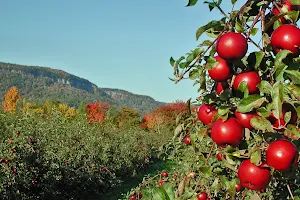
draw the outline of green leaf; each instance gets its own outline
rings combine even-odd
[[[206,31],[212,28],[218,28],[222,27],[223,23],[222,25],[223,22],[222,21],[218,21],[214,20],[205,25],[199,28],[196,33],[196,39],[198,40],[201,35]]]
[[[210,29],[206,31],[206,35],[212,38],[217,38],[219,35],[220,34],[216,32],[215,33],[213,29]]]
[[[179,66],[182,70],[183,69],[189,65],[187,62],[183,62],[179,64]]]
[[[209,55],[209,56],[213,57],[216,52],[216,44],[214,44],[211,49]]]
[[[267,101],[267,99],[258,95],[254,94],[255,95],[250,95],[246,98],[242,99],[238,105],[237,109],[238,111],[239,112],[246,113],[251,111],[256,108],[259,108],[263,103]]]
[[[191,6],[197,5],[196,4],[198,0],[189,0],[188,5],[187,3],[186,7]]]
[[[299,83],[300,85],[300,71],[294,70],[285,70],[285,74],[286,72],[288,76],[293,82],[293,83],[298,85]]]
[[[206,90],[206,79],[205,74],[203,70],[200,70],[200,81],[199,79],[200,83],[200,89],[202,90]]]
[[[258,116],[254,116],[256,117],[251,118],[250,122],[252,127],[253,127],[258,130],[262,130],[264,132],[268,131],[269,132],[274,132],[273,126],[272,125],[270,121],[263,117]]]
[[[244,28],[237,20],[235,23],[235,28],[237,32],[242,33],[244,32]]]
[[[250,159],[252,163],[258,166],[261,161],[261,149],[260,151],[259,149],[255,151],[251,154]]]
[[[195,79],[199,78],[199,70],[197,69],[193,69],[191,72],[190,70],[189,77],[191,80],[195,80]]]
[[[236,5],[234,4],[238,1],[236,0],[231,0],[232,5]]]
[[[300,0],[289,0],[290,3],[294,5],[299,5],[300,4]]]
[[[188,63],[191,63],[195,58],[193,53],[190,53],[186,59],[187,64]]]
[[[260,66],[262,61],[264,57],[264,52],[260,51],[259,52],[255,52],[255,63],[254,68],[256,69]]]
[[[241,81],[243,82],[240,82],[238,86],[238,90],[244,93],[244,98],[248,97],[249,93],[248,85],[245,81]]]
[[[250,32],[251,35],[254,36],[256,35],[259,29],[257,28],[252,28]]]
[[[299,11],[293,10],[294,11],[290,11],[289,14],[290,17],[294,24],[296,24],[297,20],[298,22],[299,16]]]
[[[272,86],[268,81],[262,80],[260,84],[259,83],[258,87],[261,93],[267,94],[271,94],[272,90]]]
[[[230,107],[226,106],[219,106],[218,110],[218,114],[221,116],[223,116],[229,113],[230,109]]]
[[[158,193],[162,200],[170,200],[170,198],[168,194],[165,189],[166,186],[163,186],[167,183],[164,183],[162,187],[160,187],[156,188],[156,192]]]
[[[173,186],[171,183],[165,183],[164,182],[163,187],[168,195],[168,196],[170,200],[174,200],[175,198],[175,194]]]
[[[215,195],[218,193],[219,182],[219,178],[215,178],[215,179],[211,186],[212,191],[214,191]]]
[[[170,63],[173,68],[175,61],[173,58],[173,57],[170,58]]]
[[[287,128],[284,132],[284,134],[285,136],[291,138],[289,139],[298,140],[300,139],[300,130],[297,126],[289,124],[288,123]]]
[[[298,86],[296,86],[292,84],[288,84],[287,87],[288,90],[293,94],[296,99],[300,100],[300,87]]]
[[[197,134],[197,139],[200,141],[202,141],[204,137],[204,136],[208,134],[208,132],[207,128],[200,128],[200,129]]]
[[[271,112],[272,111],[267,110],[265,107],[261,107],[256,110],[258,114],[259,114],[264,117],[266,117],[270,116]]]
[[[284,70],[283,69],[286,65],[287,64],[283,63],[283,61],[286,57],[287,58],[288,55],[292,54],[292,52],[288,50],[281,50],[280,52],[276,54],[276,56],[274,64],[275,68],[275,72],[280,71]]]
[[[227,189],[229,186],[229,181],[227,177],[223,175],[221,176],[220,177],[220,181],[223,187],[226,187],[223,189]]]
[[[214,68],[218,63],[218,62],[215,58],[211,57],[210,57],[207,58],[206,69],[208,69],[209,70]]]
[[[208,178],[212,176],[212,168],[210,167],[200,167],[199,170],[203,173],[203,177],[206,178]]]
[[[204,52],[204,49],[202,48],[197,48],[193,51],[194,57],[195,58]]]
[[[230,182],[229,180],[229,188],[227,190],[229,194],[229,195],[233,197],[235,195],[236,191],[236,184],[235,180],[231,180]]]
[[[284,75],[285,70],[289,67],[287,66],[283,66],[283,68],[278,68],[275,74],[275,80],[278,81],[284,81],[285,80],[283,75]]]
[[[199,45],[200,47],[205,46],[210,46],[213,42],[210,40],[206,40],[204,41]]]
[[[282,83],[278,82],[276,82],[273,87],[273,89],[271,95],[273,101],[272,102],[273,113],[276,118],[279,119],[282,112],[283,96],[284,89],[284,85]]]
[[[213,2],[204,1],[204,3],[208,4],[210,11],[212,11],[217,5],[217,3]]]
[[[173,140],[179,136],[184,129],[184,124],[180,124],[175,128],[174,133]]]
[[[227,164],[234,165],[237,163],[233,160],[233,156],[231,155],[227,155],[225,158],[225,160],[229,163]]]
[[[276,56],[274,64],[277,69],[279,67],[283,64],[283,60],[289,55],[293,53],[292,52],[288,50],[281,50],[280,52],[276,54]]]

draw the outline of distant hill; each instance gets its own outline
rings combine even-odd
[[[8,88],[15,86],[19,89],[21,96],[32,102],[41,103],[47,100],[55,100],[63,102],[71,106],[78,107],[81,102],[90,103],[94,101],[107,102],[111,105],[118,107],[125,106],[136,109],[141,114],[150,113],[156,108],[165,104],[165,103],[157,101],[150,97],[150,96],[134,94],[127,91],[118,89],[102,88],[97,87],[96,85],[85,79],[73,75],[61,70],[58,70],[46,67],[20,65],[0,62],[0,99],[3,100],[4,95]]]

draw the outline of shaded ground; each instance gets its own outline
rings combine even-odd
[[[124,181],[120,186],[113,189],[108,193],[103,195],[104,196],[100,196],[97,200],[115,200],[122,199],[123,195],[124,194],[125,194],[133,188],[139,185],[139,183],[141,183],[143,179],[143,177],[149,174],[151,176],[156,174],[160,171],[165,170],[167,170],[171,168],[172,164],[170,161],[160,161],[150,165],[148,168],[142,171],[134,177],[130,177],[124,180]]]

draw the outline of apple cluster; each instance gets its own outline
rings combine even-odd
[[[248,43],[246,38],[240,33],[232,32],[228,32],[219,37],[216,44],[216,52],[218,55],[214,57],[217,63],[213,68],[208,70],[208,74],[212,80],[216,81],[215,88],[217,94],[221,95],[224,90],[232,88],[233,91],[237,91],[241,83],[245,82],[248,87],[249,94],[255,94],[259,93],[258,85],[261,83],[261,78],[256,71],[244,71],[238,74],[233,77],[233,73],[232,62],[241,60],[246,54],[248,50]],[[244,187],[253,190],[262,190],[266,188],[271,180],[270,168],[283,172],[289,170],[296,165],[299,155],[298,150],[292,142],[283,138],[270,143],[265,152],[265,161],[258,166],[252,163],[250,159],[244,160],[239,167],[237,174],[241,183],[235,186],[238,192]],[[229,145],[236,148],[243,140],[246,128],[250,130],[254,129],[251,123],[251,118],[259,115],[254,111],[247,113],[238,112],[237,110],[225,120],[217,117],[218,108],[214,105],[202,104],[198,110],[198,119],[205,125],[211,126],[210,132],[210,136],[215,143],[221,148]],[[290,50],[295,57],[300,54],[299,50],[300,44],[300,29],[293,24],[288,24],[284,17],[279,19],[284,24],[275,29],[271,35],[271,44],[274,54],[278,53],[282,50]],[[270,121],[276,131],[280,132],[284,131],[287,124],[295,124],[297,121],[297,114],[295,109],[290,103],[283,103],[282,108],[282,112],[278,120],[272,111],[270,115],[267,119]],[[292,6],[288,1],[284,1],[282,9],[292,10]],[[288,112],[291,112],[291,119],[286,123],[283,116]],[[190,138],[187,135],[184,139],[185,144],[190,144]],[[273,14],[278,15],[281,11],[274,7]],[[217,154],[217,159],[221,161],[225,156]],[[206,199],[208,198],[198,198],[199,199]]]

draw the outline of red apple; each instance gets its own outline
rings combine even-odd
[[[268,119],[276,130],[281,132],[285,130],[285,126],[286,124],[284,120],[284,116],[286,112],[291,112],[291,118],[288,124],[295,124],[297,121],[297,113],[295,109],[291,104],[287,103],[283,103],[282,108],[282,114],[281,114],[279,119],[278,119],[274,116],[273,111],[268,118]]]
[[[242,140],[244,136],[244,127],[239,123],[237,119],[231,117],[224,121],[223,123],[222,119],[218,119],[212,126],[211,131],[211,135],[212,139],[217,145],[222,146],[223,146],[228,144],[234,147],[236,147]]]
[[[217,112],[216,108],[214,108],[216,107],[211,105],[205,104],[203,104],[199,107],[198,112],[198,118],[203,124],[207,125],[211,123],[214,117]]]
[[[131,195],[130,198],[130,200],[136,200],[136,195]]]
[[[254,116],[258,116],[259,115],[255,112],[243,113],[241,113],[236,110],[235,113],[235,115],[237,119],[244,127],[249,129],[252,130],[253,128],[250,122],[251,118],[256,117]]]
[[[225,158],[224,157],[222,154],[218,153],[216,155],[217,160],[221,161]]]
[[[223,81],[229,79],[232,75],[232,70],[230,64],[225,60],[218,56],[215,57],[215,58],[218,63],[217,64],[215,67],[209,70],[208,69],[208,73],[211,78],[212,79],[216,81]]]
[[[142,199],[143,196],[142,193],[139,193],[136,195],[137,199]]]
[[[103,172],[108,172],[109,171],[107,167],[104,167],[100,170]]]
[[[243,186],[239,183],[240,184],[236,184],[235,187],[237,192],[241,191],[243,188]]]
[[[289,50],[295,55],[299,55],[300,51],[299,52],[300,40],[300,36],[299,38],[300,33],[300,29],[298,29],[295,25],[291,24],[285,24],[280,26],[273,32],[273,33],[271,37],[271,43],[273,50],[277,53],[281,50]]]
[[[250,159],[247,159],[242,162],[238,170],[238,175],[240,182],[242,186],[252,190],[261,190],[266,188],[271,180],[271,177],[270,170],[261,166],[257,166],[252,163],[251,163]]]
[[[206,192],[202,192],[197,195],[197,200],[207,200],[208,197]]]
[[[249,72],[243,72],[237,75],[234,80],[233,85],[234,89],[237,90],[240,83],[244,81],[248,86],[249,94],[253,94],[258,92],[260,90],[257,87],[259,83],[260,85],[261,79],[259,75],[256,71],[251,71]]]
[[[221,81],[223,82],[216,82],[216,87],[215,85],[216,93],[219,95],[225,90],[228,88],[229,88],[229,84],[225,81]]]
[[[233,61],[242,59],[246,54],[248,49],[248,44],[246,38],[240,33],[229,32],[224,34],[218,39],[216,46],[216,51],[219,56],[227,61]]]
[[[292,11],[294,9],[292,8],[293,6],[289,1],[285,0],[284,0],[282,5],[283,6],[278,9],[276,6],[273,6],[272,10],[274,15],[278,15],[282,12],[288,11]],[[280,20],[283,24],[284,23],[286,22],[286,19],[283,17],[281,17]]]
[[[276,141],[271,143],[268,148],[266,152],[266,160],[268,165],[279,171],[286,171],[295,166],[298,160],[299,154],[297,149],[295,145],[291,142],[287,140],[278,140]]]
[[[184,142],[186,145],[190,145],[191,143],[190,136],[188,134],[186,137],[185,135]]]
[[[164,184],[165,180],[160,180],[158,183],[159,188],[160,187]]]
[[[164,177],[168,177],[168,173],[165,171],[160,174]]]

